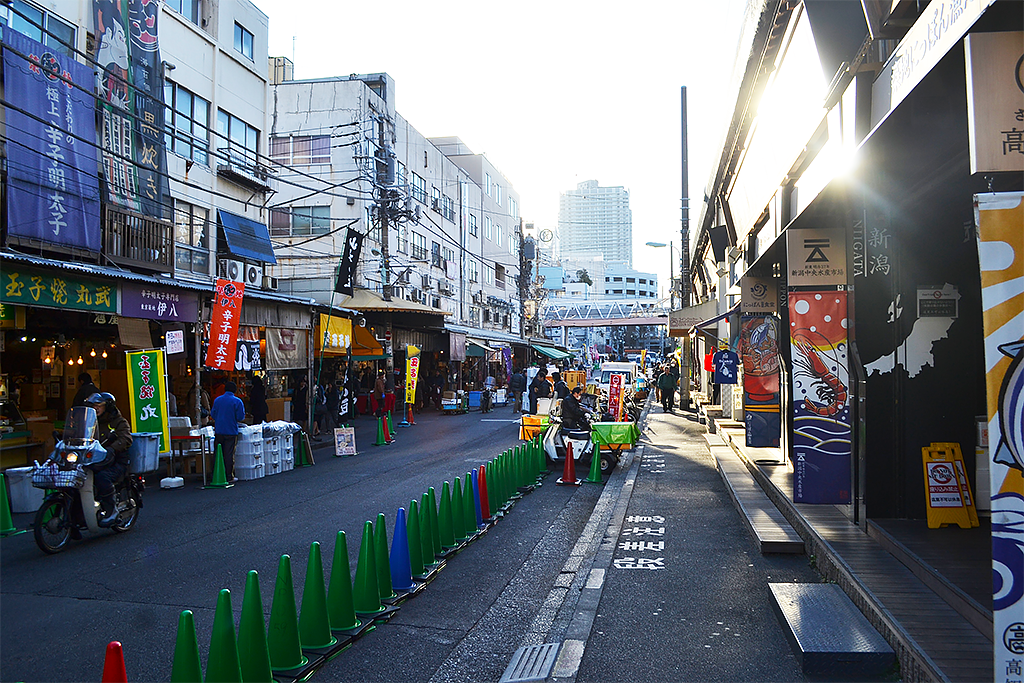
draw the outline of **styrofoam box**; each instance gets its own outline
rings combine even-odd
[[[31,477],[34,467],[23,467],[19,468],[9,468],[3,472],[9,484],[11,512],[16,514],[34,512],[43,504],[44,490],[32,486]]]
[[[237,453],[236,451],[235,460],[235,468],[244,467],[250,468],[258,465],[261,466],[265,465],[261,454]]]
[[[263,444],[264,442],[263,450],[268,456],[272,453],[277,454],[280,450],[281,439],[277,436],[264,438]]]
[[[263,440],[258,440],[256,441],[248,441],[244,442],[240,441],[236,442],[236,454],[242,453],[249,454],[263,454]]]
[[[235,467],[235,476],[240,480],[247,481],[261,478],[265,476],[265,466],[261,463],[251,467],[241,467],[237,465]]]
[[[280,459],[275,461],[268,461],[265,465],[265,471],[267,476],[275,475],[282,471]]]

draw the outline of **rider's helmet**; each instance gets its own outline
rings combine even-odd
[[[118,415],[118,411],[115,397],[111,394],[107,392],[96,392],[87,397],[84,402],[89,406],[95,407],[101,404],[105,406],[105,412],[114,415]]]

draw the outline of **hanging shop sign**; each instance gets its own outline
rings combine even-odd
[[[419,348],[410,344],[406,349],[406,403],[414,403],[420,360],[419,356],[420,352]]]
[[[96,311],[117,314],[118,290],[116,285],[91,279],[65,276],[64,273],[56,274],[30,268],[25,268],[5,263],[2,275],[2,287],[0,287],[0,301],[21,305]]]
[[[7,231],[11,235],[82,248],[95,252],[101,249],[99,194],[96,167],[94,111],[92,92],[95,79],[92,71],[72,58],[10,29],[3,32],[5,93],[10,105],[5,108],[9,182]]]
[[[260,341],[242,340],[237,340],[234,369],[237,371],[255,371],[264,369],[260,345]]]
[[[169,435],[166,402],[167,391],[164,354],[162,350],[126,352],[131,429],[135,433],[161,433],[159,453],[169,452]]]
[[[198,293],[132,283],[124,283],[121,287],[121,315],[128,317],[181,322],[194,322],[198,320]]]
[[[327,353],[346,353],[352,344],[352,321],[348,318],[320,314],[318,349]]]
[[[221,370],[234,370],[239,319],[244,295],[244,284],[219,278],[216,283],[215,295],[210,332],[210,338],[205,360],[206,367]]]
[[[837,287],[846,285],[846,264],[845,231],[835,229],[791,229],[786,230],[787,239],[788,283],[789,287]]]
[[[794,503],[845,504],[850,502],[850,462],[852,450],[852,440],[849,387],[846,291],[824,291],[820,292],[791,292],[789,298],[792,369],[794,484]]]
[[[510,347],[502,347],[502,353],[506,375],[506,383],[510,383],[513,372],[512,355],[512,348]],[[503,403],[503,401],[499,401],[499,403]]]
[[[450,359],[453,361],[466,361],[466,335],[461,333],[453,332],[449,332],[449,343]]]
[[[266,350],[265,357],[267,370],[305,369],[308,363],[307,350],[307,330],[301,329],[285,329],[267,327],[266,332]]]
[[[696,305],[671,311],[669,315],[669,336],[680,337],[688,335],[690,329],[696,325],[717,315],[717,301],[713,300]]]
[[[965,39],[971,174],[1006,171],[1024,172],[1024,71],[1024,31],[969,33]]]
[[[741,298],[741,314],[769,314],[778,311],[778,290],[777,281],[773,278],[768,278],[745,276],[740,278]]]
[[[781,424],[780,399],[780,381],[779,320],[773,316],[743,315],[741,324],[739,349],[743,365],[743,403],[747,447],[778,447],[780,443]]]
[[[8,305],[0,303],[0,329],[25,329],[26,325],[26,317],[24,306]]]
[[[714,377],[713,382],[717,384],[738,384],[739,355],[728,349],[718,351],[714,354],[713,359]]]
[[[975,195],[976,218],[978,233],[986,374],[987,401],[987,422],[989,439],[988,462],[991,497],[992,574],[996,578],[992,603],[994,668],[994,680],[1003,683],[1020,678],[1011,674],[1019,667],[1024,646],[1024,628],[1021,617],[1024,612],[1024,566],[1021,562],[1020,522],[1024,507],[1024,386],[1024,298],[1006,294],[1024,279],[1024,252],[1016,247],[1024,230],[1024,192],[988,193]]]
[[[165,334],[165,347],[167,355],[172,355],[185,353],[184,330],[168,330]]]
[[[354,292],[356,273],[364,235],[356,230],[349,228],[347,234],[342,257],[339,266],[334,291],[345,295],[352,296]]]

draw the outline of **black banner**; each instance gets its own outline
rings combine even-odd
[[[144,214],[156,217],[164,217],[163,198],[167,195],[166,162],[164,146],[164,93],[157,25],[159,10],[159,0],[129,0],[129,26],[131,43],[132,81],[134,86],[136,122],[136,160],[138,164],[138,193]]]
[[[352,296],[354,291],[356,272],[362,245],[363,235],[354,229],[349,228],[347,235],[342,259],[339,265],[338,274],[335,286],[335,292]]]

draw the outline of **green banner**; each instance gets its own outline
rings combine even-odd
[[[118,290],[116,284],[76,277],[68,277],[63,274],[56,274],[29,268],[21,268],[11,263],[4,263],[3,272],[0,278],[0,301],[33,306],[43,306],[95,311],[116,314]]]
[[[130,352],[126,353],[130,406],[130,421],[133,433],[161,433],[160,453],[166,453],[170,451],[169,432],[166,405],[166,384],[164,354],[162,350]]]

